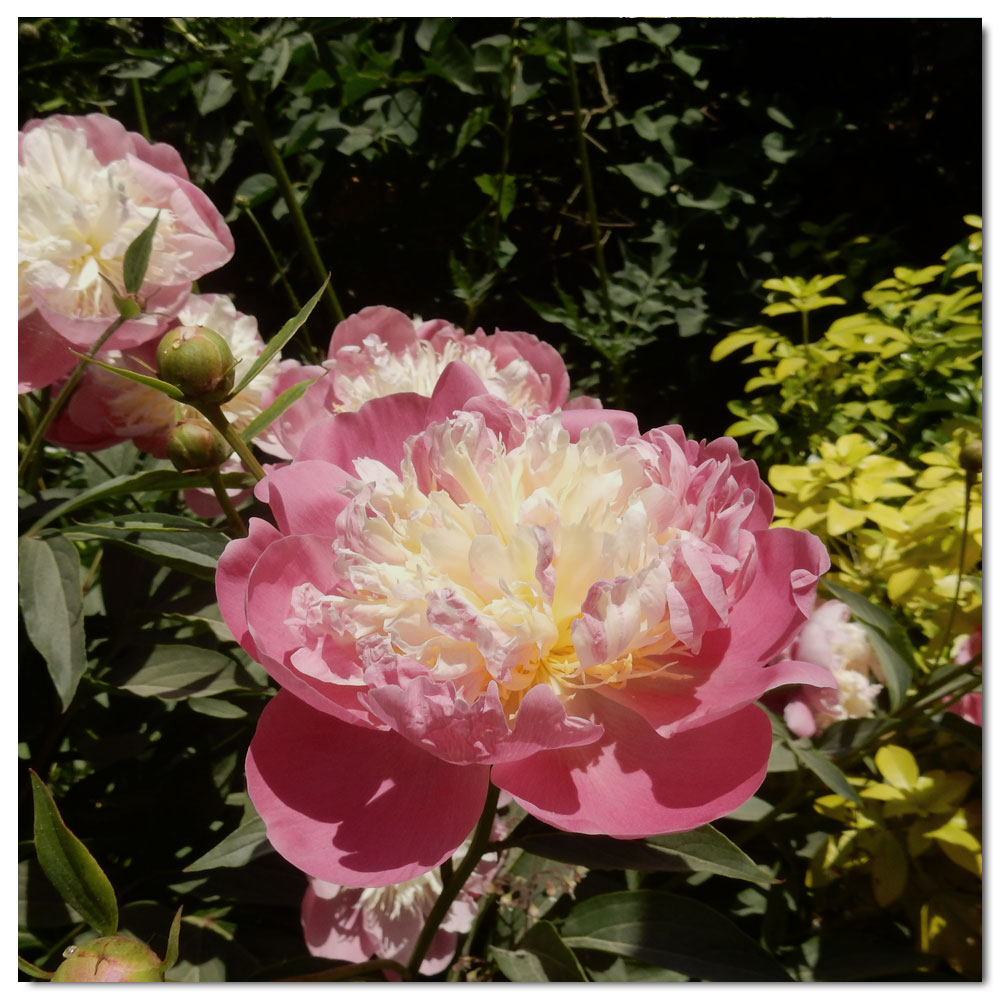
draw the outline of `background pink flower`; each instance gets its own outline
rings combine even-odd
[[[873,716],[882,685],[871,681],[871,675],[883,681],[882,668],[862,626],[852,621],[850,610],[843,602],[832,600],[817,605],[799,634],[786,653],[788,658],[812,663],[829,670],[834,686],[822,688],[805,687],[791,694],[784,706],[785,722],[796,736],[808,738],[837,721],[850,718],[865,718]]]
[[[86,350],[118,315],[108,281],[121,290],[125,249],[159,212],[159,221],[141,296],[148,301],[148,314],[124,324],[109,341],[109,348],[132,348],[157,336],[190,293],[192,281],[227,262],[233,254],[233,239],[221,216],[203,192],[192,184],[178,153],[166,144],[151,144],[106,115],[95,114],[79,117],[57,116],[29,121],[19,135],[18,200],[19,246],[19,331],[21,392],[41,387],[68,372],[76,361],[67,349]]]
[[[301,920],[307,947],[311,955],[351,962],[362,962],[374,957],[390,959],[406,964],[429,914],[443,888],[439,873],[436,869],[402,883],[376,888],[350,888],[311,878],[302,903]],[[433,940],[419,971],[426,976],[434,975],[448,967],[455,953],[459,936],[470,929],[477,911],[478,899],[490,890],[490,881],[500,862],[495,854],[487,854],[477,865],[452,904]],[[463,859],[468,844],[463,844],[452,859],[456,865]]]
[[[429,397],[447,365],[459,360],[475,372],[487,392],[526,413],[550,412],[567,405],[569,378],[563,360],[555,349],[529,333],[499,331],[487,336],[481,328],[468,335],[443,320],[413,321],[398,310],[384,306],[369,306],[336,326],[328,350],[328,359],[320,366],[304,366],[294,361],[285,361],[272,394],[276,396],[296,382],[323,376],[274,426],[270,436],[261,443],[273,453],[288,459],[297,453],[303,436],[316,420],[336,412],[355,411],[368,400],[400,392],[410,392]],[[584,396],[568,404],[574,408],[600,407],[599,401]]]
[[[982,692],[970,692],[948,706],[947,711],[960,717],[971,723],[982,727],[983,723]],[[961,637],[955,644],[953,655],[954,660],[957,665],[964,665],[969,663],[977,656],[982,654],[983,643],[982,636],[982,626],[978,626],[968,635]]]
[[[319,422],[304,438],[298,460],[257,484],[257,497],[270,504],[277,525],[251,520],[249,537],[229,544],[216,575],[220,608],[235,637],[284,688],[265,710],[248,756],[248,788],[277,851],[315,878],[353,886],[382,886],[427,872],[453,853],[477,821],[491,780],[532,814],[563,830],[630,838],[693,828],[725,814],[750,797],[765,775],[771,740],[768,718],[751,703],[782,683],[831,683],[829,671],[811,664],[771,663],[804,623],[829,557],[817,538],[803,531],[769,528],[774,504],[753,463],[741,460],[731,439],[689,442],[677,426],[640,434],[631,413],[584,409],[528,418],[490,394],[469,368],[454,363],[429,397],[397,393]]]

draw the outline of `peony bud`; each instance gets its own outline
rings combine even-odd
[[[180,326],[166,333],[160,342],[156,354],[160,378],[180,389],[188,399],[209,402],[219,402],[227,398],[234,385],[235,363],[231,350],[225,340],[214,331],[202,326]]]
[[[197,419],[189,419],[178,422],[170,433],[167,442],[167,454],[178,471],[195,470],[209,470],[217,468],[229,455],[232,449],[219,432],[208,421]]]
[[[121,935],[115,935],[96,939],[80,945],[69,946],[63,953],[64,959],[50,979],[53,982],[164,982],[163,961],[148,947],[137,940]]]
[[[982,441],[977,439],[967,442],[962,448],[959,455],[959,465],[968,473],[973,475],[982,471],[983,451]]]

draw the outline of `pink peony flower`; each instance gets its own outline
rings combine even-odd
[[[373,888],[351,888],[311,878],[302,903],[301,919],[308,952],[315,956],[352,962],[362,962],[374,957],[390,959],[406,964],[430,912],[443,888],[439,872],[433,870],[402,883]],[[448,967],[455,953],[459,935],[470,930],[477,911],[478,899],[490,890],[490,881],[498,866],[497,855],[491,854],[480,861],[452,904],[433,940],[419,971],[426,976],[434,975]],[[454,855],[456,866],[466,854],[467,842]]]
[[[806,687],[793,693],[784,706],[785,722],[796,736],[808,738],[838,720],[872,717],[883,685],[869,681],[871,674],[883,681],[882,668],[862,626],[852,621],[850,609],[843,602],[831,600],[817,606],[786,653],[787,658],[812,663],[829,670],[834,686],[824,688]]]
[[[108,281],[121,290],[125,250],[159,211],[159,222],[141,296],[148,300],[148,314],[124,324],[108,343],[118,350],[134,347],[156,337],[188,296],[192,281],[224,264],[233,254],[233,241],[227,225],[204,193],[192,184],[177,151],[165,144],[151,144],[106,115],[94,114],[81,117],[57,116],[29,121],[19,133],[18,203],[19,237],[19,338],[21,350],[19,384],[22,392],[39,388],[68,373],[77,360],[68,349],[86,350],[118,315]]]
[[[399,392],[412,392],[429,397],[443,371],[452,361],[461,361],[477,374],[488,392],[526,413],[550,412],[566,405],[570,380],[559,352],[529,333],[498,331],[489,336],[480,329],[467,335],[442,319],[416,323],[394,308],[371,305],[336,326],[329,347],[327,360],[320,366],[304,366],[294,361],[285,361],[273,390],[273,397],[298,382],[323,376],[276,424],[263,445],[279,457],[290,458],[297,454],[303,435],[317,420],[336,412],[355,411],[368,400]],[[600,402],[583,396],[568,405],[572,408],[598,408]]]
[[[271,506],[276,525],[253,518],[248,537],[229,543],[216,574],[220,608],[235,637],[283,687],[263,712],[248,758],[248,788],[276,849],[309,875],[338,884],[373,887],[409,880],[439,865],[468,836],[480,815],[491,780],[530,813],[563,830],[628,838],[691,829],[726,814],[753,794],[765,775],[771,742],[769,720],[753,703],[770,688],[789,683],[831,684],[829,671],[809,663],[772,662],[805,622],[828,557],[820,541],[805,531],[769,528],[774,503],[754,464],[740,459],[734,440],[693,443],[674,425],[640,434],[633,414],[585,409],[527,417],[491,394],[468,367],[454,363],[439,379],[431,397],[397,393],[319,422],[305,435],[296,461],[269,474],[255,490]]]
[[[982,727],[983,723],[982,692],[970,692],[951,704],[946,711],[956,715],[975,725]],[[976,656],[980,656],[982,652],[982,627],[978,626],[968,635],[961,637],[955,644],[953,651],[953,657],[956,665],[964,665],[970,663]]]

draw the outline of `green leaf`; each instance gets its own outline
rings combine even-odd
[[[136,495],[151,491],[162,492],[209,486],[208,478],[201,474],[188,474],[166,469],[153,469],[130,475],[118,476],[82,492],[49,510],[31,526],[29,534],[34,534],[53,521],[74,510],[97,502],[125,495]],[[224,476],[223,483],[229,483]]]
[[[44,980],[50,980],[53,974],[42,969],[34,965],[18,955],[17,960],[19,970],[37,979]]]
[[[808,740],[794,738],[784,721],[765,706],[763,709],[769,718],[774,736],[783,742],[801,764],[816,775],[828,788],[844,798],[856,803],[860,804],[860,799],[852,786],[838,767],[822,753],[814,748]],[[777,743],[775,750],[782,745]]]
[[[329,282],[329,276],[314,295],[293,318],[288,321],[270,341],[238,384],[231,393],[229,398],[233,398],[249,385],[253,380],[267,365],[270,361],[291,339],[308,318],[318,302]]]
[[[790,978],[781,965],[727,918],[700,902],[657,890],[639,890],[599,895],[580,903],[568,915],[562,929],[563,942],[573,949],[590,949],[636,959],[704,980],[728,982],[763,981],[786,981]]]
[[[229,540],[221,532],[192,519],[173,515],[152,513],[127,515],[104,522],[82,525],[75,530],[66,532],[67,537],[79,539],[106,538],[144,558],[203,579],[214,579],[217,562]]]
[[[237,705],[230,702],[215,698],[198,696],[190,698],[187,703],[191,710],[199,714],[213,718],[228,719],[235,719],[246,718],[248,713]]]
[[[879,630],[866,623],[862,623],[870,644],[876,655],[882,668],[885,684],[888,693],[890,711],[896,711],[905,700],[912,676],[912,671],[904,656],[887,639]]]
[[[263,411],[256,416],[241,433],[241,438],[248,443],[255,437],[269,427],[276,419],[305,394],[308,388],[325,376],[319,376],[315,378],[296,383],[285,390]]]
[[[549,828],[530,816],[519,824],[514,834],[513,843],[532,854],[569,864],[598,869],[620,869],[642,871],[704,871],[765,885],[771,884],[772,879],[723,834],[709,824],[684,833],[662,835],[641,840],[625,840],[595,835],[571,834]]]
[[[226,105],[235,93],[235,88],[232,82],[228,77],[217,71],[212,71],[193,84],[193,88],[197,102],[198,111],[203,116]]]
[[[721,182],[717,182],[709,195],[703,199],[696,199],[682,191],[677,193],[677,204],[683,207],[695,208],[712,211],[719,209],[727,205],[730,200],[730,189]]]
[[[84,634],[79,554],[71,541],[59,535],[44,539],[21,537],[18,544],[18,577],[19,599],[27,635],[44,660],[64,711],[72,700],[87,664]]]
[[[517,949],[513,950],[491,947],[490,954],[506,978],[512,982],[586,982],[587,978],[577,958],[561,939],[555,925],[545,919],[535,922],[522,938]]]
[[[647,159],[643,162],[620,165],[618,169],[641,191],[656,196],[666,195],[671,174],[663,165],[651,159]]]
[[[273,850],[267,838],[264,820],[251,811],[240,826],[229,834],[217,845],[200,858],[188,865],[183,871],[194,872],[223,867],[232,868],[243,867],[251,861]]]
[[[74,351],[73,353],[86,361],[114,374],[157,390],[178,401],[184,398],[183,392],[175,386],[158,378],[111,365],[93,358],[87,358],[82,354]]]
[[[203,697],[250,686],[238,677],[239,665],[227,656],[214,650],[183,644],[156,646],[142,668],[120,687],[142,697],[155,696],[167,700],[180,700],[195,697]]]
[[[83,919],[101,935],[106,936],[116,933],[118,925],[118,906],[111,883],[89,851],[66,827],[48,789],[33,770],[31,776],[34,811],[34,841],[39,862],[46,875],[68,905],[77,911]]]
[[[178,909],[173,919],[169,930],[167,946],[163,961],[160,967],[162,973],[169,971],[177,962],[179,955],[179,936],[183,909],[183,905]]]
[[[123,260],[123,278],[125,289],[130,294],[137,294],[142,286],[146,273],[160,214],[158,210],[152,220],[130,244],[125,252]]]

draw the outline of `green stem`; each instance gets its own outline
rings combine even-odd
[[[147,141],[152,142],[148,121],[145,110],[144,100],[142,96],[140,84],[138,78],[133,77],[130,82],[132,94],[135,105],[138,122],[141,133]]]
[[[808,330],[808,315],[805,311],[801,312],[802,332],[802,336],[803,346],[807,346],[809,341]]]
[[[46,432],[66,403],[80,381],[89,362],[127,319],[123,316],[119,316],[110,324],[94,343],[84,357],[76,366],[56,398],[38,424],[18,466],[18,480],[21,481],[24,471],[32,462]]]
[[[265,231],[248,204],[243,206],[243,211],[249,218],[259,235],[284,287],[295,312],[301,311],[301,305],[287,277],[285,268],[281,263]]]
[[[942,634],[940,645],[936,655],[932,669],[936,669],[947,647],[954,623],[955,616],[959,602],[968,533],[968,523],[971,505],[971,493],[976,474],[970,471],[966,473],[964,509],[958,561],[957,576],[954,596],[950,606],[947,624]]]
[[[266,118],[241,65],[231,61],[230,68],[236,86],[255,131],[264,156],[283,196],[292,221],[313,271],[320,283],[326,282],[330,274],[322,259],[280,154],[275,144]],[[326,285],[325,300],[335,321],[339,322],[345,320],[345,315],[331,283]]]
[[[266,474],[249,447],[242,439],[239,434],[228,420],[218,404],[187,400],[192,405],[196,407],[215,427],[237,454],[247,471],[259,481],[264,479]]]
[[[467,853],[449,881],[443,886],[441,894],[435,903],[418,938],[408,964],[411,977],[416,977],[438,929],[452,903],[488,848],[500,789],[490,784],[484,808],[472,837]]]
[[[216,498],[227,518],[231,526],[233,534],[237,537],[246,537],[248,533],[245,525],[239,513],[232,502],[224,485],[219,470],[215,469],[207,475]]]
[[[573,55],[573,49],[568,18],[564,22],[564,38],[567,57],[569,79],[578,147],[578,152],[596,263],[600,281],[600,289],[609,328],[609,333],[613,322],[610,298],[608,290],[609,280],[603,254],[602,237],[599,224],[593,183],[590,169],[583,123],[581,100]]]

